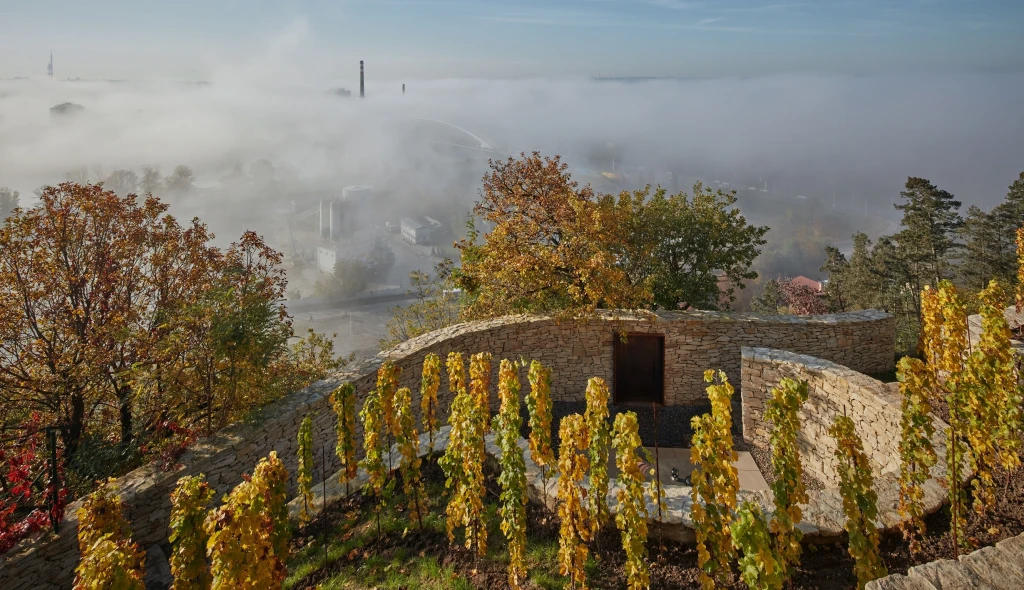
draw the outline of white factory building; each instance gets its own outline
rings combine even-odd
[[[408,243],[419,245],[425,245],[431,242],[434,232],[441,227],[441,222],[426,215],[423,219],[407,217],[401,219],[400,226],[402,236]]]

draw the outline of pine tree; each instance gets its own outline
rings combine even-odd
[[[837,247],[829,245],[825,247],[826,260],[818,270],[827,273],[828,279],[824,287],[824,293],[828,299],[830,312],[843,312],[850,308],[851,303],[849,299],[849,286],[850,264],[843,253]]]
[[[904,214],[901,222],[902,230],[894,236],[909,267],[914,293],[918,292],[927,284],[936,285],[942,280],[950,276],[950,258],[956,246],[956,232],[963,222],[958,212],[961,205],[951,194],[938,188],[926,179],[910,177],[901,193],[904,202],[894,206]]]

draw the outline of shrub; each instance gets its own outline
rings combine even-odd
[[[607,503],[608,489],[608,467],[611,438],[608,403],[609,394],[607,386],[603,379],[595,377],[589,380],[586,391],[586,408],[584,417],[589,435],[590,488],[588,494],[588,511],[590,515],[592,537],[596,537],[601,528],[610,520],[610,514]]]
[[[174,579],[172,590],[205,590],[210,588],[212,580],[206,558],[206,547],[209,537],[203,525],[210,503],[216,493],[205,480],[203,475],[179,478],[177,487],[171,496],[172,507],[169,540],[171,544],[170,566]]]
[[[856,433],[853,421],[845,416],[838,416],[829,431],[830,436],[835,439],[837,447],[834,453],[837,461],[837,471],[840,477],[840,489],[846,521],[845,526],[849,539],[848,551],[855,561],[854,571],[858,580],[858,588],[863,589],[868,582],[888,575],[879,558],[879,534],[873,523],[878,517],[876,493],[873,488],[873,477],[868,458],[864,452],[861,440]]]
[[[739,485],[737,468],[733,465],[737,458],[732,445],[730,400],[733,390],[722,370],[717,373],[720,384],[714,384],[716,373],[710,370],[705,372],[705,381],[713,384],[707,388],[713,412],[693,418],[691,423],[694,432],[691,447],[691,461],[694,467],[692,474],[692,515],[695,525],[698,548],[698,565],[701,569],[700,582],[703,588],[713,588],[727,578],[734,553],[730,533],[732,511],[736,508]]]
[[[641,590],[649,587],[650,581],[649,567],[646,562],[648,529],[646,521],[649,515],[644,497],[644,475],[639,466],[638,449],[642,449],[636,414],[631,411],[616,415],[612,443],[615,449],[615,461],[619,471],[618,480],[620,487],[616,492],[617,510],[615,519],[617,527],[621,532],[622,543],[626,556],[624,567],[629,590]]]
[[[558,466],[559,470],[558,491],[558,516],[560,520],[560,528],[558,557],[561,574],[570,577],[570,588],[587,588],[585,565],[589,554],[587,544],[592,538],[588,512],[584,503],[586,492],[581,483],[588,468],[588,460],[582,451],[589,445],[588,434],[584,418],[576,413],[562,419],[559,430],[560,444]]]
[[[499,365],[498,390],[500,405],[499,413],[494,417],[493,424],[497,444],[502,453],[500,461],[501,471],[498,480],[501,487],[500,527],[508,542],[509,565],[508,570],[509,585],[514,589],[520,589],[527,576],[525,556],[527,515],[526,508],[528,499],[527,490],[526,469],[523,450],[518,444],[521,425],[520,408],[520,384],[516,371],[516,364],[504,358]]]
[[[331,400],[332,406],[337,416],[336,430],[337,436],[336,452],[342,468],[339,473],[339,483],[346,484],[346,494],[347,496],[349,482],[357,476],[358,470],[358,463],[355,457],[356,449],[355,432],[356,428],[355,415],[355,389],[351,383],[344,383],[332,393]]]

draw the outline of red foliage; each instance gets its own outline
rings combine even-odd
[[[0,484],[0,553],[6,552],[22,539],[50,525],[51,518],[59,522],[63,517],[67,499],[67,490],[62,488],[56,491],[49,481],[49,464],[45,452],[39,452],[41,447],[45,448],[39,417],[35,416],[21,428],[23,435],[5,443],[6,448],[0,448],[0,477],[5,478]],[[58,470],[60,470],[60,456],[58,450]]]
[[[814,289],[805,284],[792,280],[780,281],[780,287],[787,300],[791,313],[798,315],[820,315],[829,313],[826,299],[822,296],[820,291]]]

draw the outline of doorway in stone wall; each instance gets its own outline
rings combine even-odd
[[[621,334],[616,333],[613,337],[613,400],[616,405],[664,403],[664,334],[632,333],[627,334],[624,342]]]

